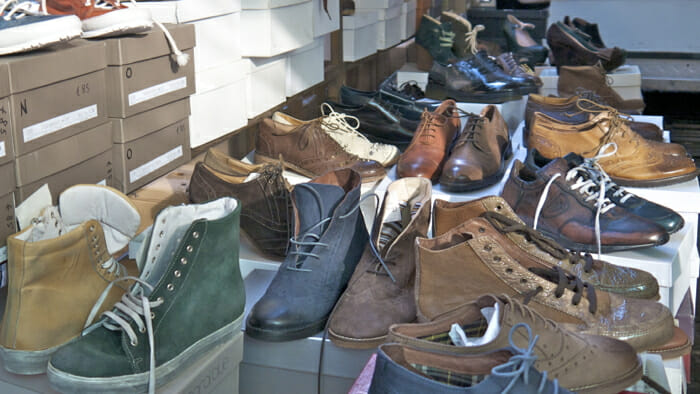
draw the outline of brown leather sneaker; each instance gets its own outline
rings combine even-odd
[[[506,73],[512,76],[531,80],[535,86],[541,87],[544,83],[541,80],[527,64],[520,64],[516,61],[512,52],[505,52],[495,58],[497,62]]]
[[[268,164],[252,164],[239,160],[233,158],[215,149],[209,149],[206,153],[203,162],[206,166],[218,173],[228,175],[227,180],[233,183],[243,183],[248,176],[252,173],[260,173]],[[284,165],[284,162],[279,162],[280,167]]]
[[[631,130],[621,118],[607,112],[601,112],[589,121],[577,125],[560,122],[541,113],[536,113],[530,131],[528,142],[529,147],[536,149],[544,156],[550,158],[562,157],[571,152],[578,154],[586,158],[598,157],[598,163],[614,182],[622,186],[647,187],[657,187],[691,180],[699,174],[693,160],[686,155],[678,154],[678,145],[661,143],[645,140]],[[613,142],[616,148],[610,147]]]
[[[392,325],[387,341],[405,344],[420,349],[452,354],[473,354],[488,353],[509,346],[509,333],[516,324],[525,323],[539,339],[533,351],[537,358],[533,365],[539,371],[547,371],[548,378],[557,379],[562,387],[580,393],[616,393],[641,379],[642,367],[635,351],[630,345],[609,337],[581,334],[562,328],[558,323],[546,318],[531,308],[507,296],[484,295],[472,302],[462,305],[451,311],[436,317],[431,323]],[[459,325],[468,338],[478,341],[471,346],[457,346],[450,335],[453,324]],[[513,345],[527,349],[529,340],[526,329],[517,328],[512,336]],[[487,329],[496,325],[499,331],[487,333]]]
[[[384,178],[386,172],[382,166],[375,161],[363,160],[347,152],[332,138],[324,131],[319,119],[314,120],[297,126],[281,124],[270,119],[264,119],[260,124],[259,130],[256,141],[255,163],[277,162],[279,157],[285,162],[285,166],[304,176],[312,178],[319,176],[327,172],[343,168],[351,168],[360,174],[363,182],[373,182]]]
[[[590,119],[591,114],[581,110],[576,104],[581,96],[573,96],[568,98],[552,97],[547,97],[535,94],[530,94],[527,101],[525,112],[525,127],[523,131],[524,144],[527,146],[530,128],[536,112],[540,112],[550,117],[565,123],[577,124],[584,123]],[[627,121],[630,129],[646,139],[661,142],[663,141],[663,131],[659,127],[652,123],[631,121]],[[603,101],[597,104],[606,105]],[[597,101],[592,98],[588,98],[593,101]]]
[[[455,100],[446,100],[433,112],[424,111],[421,117],[421,121],[415,133],[409,146],[399,159],[397,167],[397,177],[423,177],[435,181],[439,176],[449,148],[460,128],[460,120]]]
[[[569,97],[577,95],[582,91],[590,90],[599,96],[609,105],[625,113],[634,114],[641,114],[645,106],[643,100],[639,99],[635,99],[625,100],[610,86],[604,69],[599,64],[591,66],[563,66],[559,68],[558,87],[558,94],[563,97]]]
[[[596,220],[599,200],[597,191],[591,183],[580,181],[577,168],[570,168],[566,160],[559,157],[536,171],[525,166],[517,160],[502,191],[502,196],[525,223],[551,238],[567,249],[591,252],[609,252],[665,244],[670,237],[664,228],[644,218],[632,214],[605,198],[600,208],[599,221]]]
[[[439,183],[447,190],[453,192],[462,192],[484,188],[499,182],[503,176],[506,168],[506,163],[511,154],[511,144],[507,125],[497,108],[492,105],[488,105],[482,111],[480,115],[470,115],[462,132],[457,139],[443,168]]]
[[[433,235],[438,236],[470,219],[481,216],[488,220],[494,230],[498,231],[499,235],[494,234],[503,248],[525,266],[548,268],[558,266],[590,283],[600,290],[618,294],[624,297],[659,300],[658,283],[652,275],[645,271],[619,266],[603,261],[595,259],[588,253],[571,253],[552,239],[525,225],[503,198],[495,196],[490,196],[468,202],[450,202],[437,199],[434,204],[433,225]]]
[[[415,270],[414,244],[416,237],[427,237],[430,219],[431,183],[426,178],[412,177],[398,180],[388,186],[381,209],[374,222],[370,241],[345,291],[336,305],[330,317],[328,332],[330,339],[338,346],[350,348],[373,348],[384,342],[389,326],[396,323],[413,322],[416,318],[414,294]]]
[[[500,243],[503,238],[493,236],[497,233],[485,218],[474,218],[434,239],[417,238],[416,244],[417,252],[416,296],[417,314],[419,321],[432,321],[442,314],[488,293],[504,294],[523,302],[546,318],[556,321],[564,328],[581,333],[601,335],[623,340],[639,351],[657,347],[668,341],[673,335],[673,318],[668,308],[657,302],[623,297],[595,289],[593,285],[584,282],[579,278],[568,274],[560,268],[544,269],[537,267],[527,267],[516,260]]]

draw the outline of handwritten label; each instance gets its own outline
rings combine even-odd
[[[130,171],[129,176],[129,182],[133,183],[137,181],[152,172],[160,168],[177,159],[183,155],[183,148],[181,144],[175,148]]]
[[[133,106],[140,103],[147,101],[156,97],[164,95],[187,87],[187,77],[184,77],[179,78],[149,87],[129,94],[128,99],[129,106]]]
[[[61,115],[24,128],[23,131],[23,141],[26,143],[46,135],[57,131],[80,123],[98,116],[97,104],[94,104],[62,115]]]

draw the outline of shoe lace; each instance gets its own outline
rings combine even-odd
[[[37,3],[33,1],[7,0],[0,0],[0,14],[4,20],[8,21],[12,19],[20,19],[26,16],[41,15],[45,15],[39,8]]]
[[[467,25],[468,30],[464,37],[465,44],[472,54],[476,54],[478,51],[478,45],[477,36],[479,32],[485,30],[485,26],[480,24],[472,27],[471,22],[464,20],[466,27]]]
[[[476,132],[484,125],[485,118],[476,114],[470,114],[464,129],[454,144],[453,150],[465,144],[471,144],[478,149],[485,152],[487,149],[482,146],[483,140],[483,133]]]
[[[416,81],[412,80],[402,83],[399,87],[399,92],[409,96],[415,100],[425,98],[425,94]]]
[[[583,263],[584,265],[584,272],[589,273],[593,267],[593,260],[591,254],[581,254],[570,252],[565,248],[561,247],[556,241],[543,235],[537,231],[504,215],[492,211],[488,211],[480,215],[491,223],[493,227],[504,233],[518,233],[522,235],[530,242],[536,245],[539,249],[560,260],[568,259],[569,263],[573,265]]]
[[[321,110],[323,117],[321,121],[322,125],[325,126],[326,130],[334,134],[345,134],[363,141],[370,146],[370,154],[381,150],[385,145],[378,143],[373,143],[365,136],[358,131],[360,125],[360,121],[357,117],[341,113],[335,111],[330,104],[324,102],[321,106]]]
[[[540,335],[532,336],[531,328],[525,323],[520,323],[514,324],[509,333],[508,338],[510,345],[516,354],[511,357],[508,362],[492,368],[492,375],[497,377],[508,378],[512,379],[502,392],[504,394],[509,393],[518,383],[521,378],[526,385],[529,384],[529,373],[537,359],[534,349]],[[522,326],[527,330],[528,348],[521,348],[515,345],[513,338],[513,334]],[[542,371],[537,393],[543,393],[547,383],[547,371]],[[554,378],[552,393],[557,394],[559,387],[558,380]]]
[[[144,287],[152,292],[155,288],[143,279],[131,276],[126,276],[111,281],[101,294],[90,312],[84,328],[83,335],[90,331],[85,330],[92,322],[97,312],[112,288],[118,282],[128,280],[136,282],[129,292],[125,293],[120,301],[115,304],[113,310],[101,313],[106,318],[101,321],[101,325],[110,331],[122,331],[128,336],[131,346],[138,346],[138,337],[132,325],[133,322],[140,333],[147,333],[150,351],[149,360],[149,394],[154,394],[156,385],[155,344],[152,322],[154,316],[151,310],[164,303],[162,296],[152,302],[144,293]]]
[[[579,305],[583,297],[584,289],[586,292],[589,303],[589,309],[590,313],[595,314],[597,307],[597,295],[593,286],[587,282],[582,281],[579,277],[568,273],[556,265],[550,268],[542,268],[534,267],[528,269],[533,273],[553,283],[557,284],[554,294],[555,298],[560,298],[564,295],[566,290],[570,290],[574,292],[571,303],[575,306]],[[525,293],[523,303],[527,304],[531,299],[544,290],[540,285],[533,290]]]

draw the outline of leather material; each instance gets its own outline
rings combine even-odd
[[[571,152],[587,158],[594,157],[606,143],[614,142],[617,148],[614,155],[600,158],[598,162],[609,176],[617,183],[624,186],[647,186],[677,183],[694,177],[698,173],[693,160],[685,155],[678,155],[676,146],[645,140],[635,133],[619,118],[603,113],[597,115],[587,122],[579,124],[570,124],[559,122],[541,113],[536,113],[530,131],[528,146],[537,150],[546,157],[552,158],[561,157]]]
[[[319,119],[297,126],[290,126],[281,124],[265,118],[260,125],[256,141],[255,161],[276,161],[279,157],[285,162],[287,167],[308,177],[314,177],[333,169],[350,168],[356,171],[362,176],[363,182],[372,182],[383,178],[386,174],[382,165],[374,161],[363,160],[347,152],[323,130]]]
[[[606,46],[601,38],[597,24],[591,23],[581,18],[574,18],[571,20],[567,15],[564,20],[564,24],[575,27],[590,37],[590,41],[596,46],[601,48],[605,48]]]
[[[442,23],[436,19],[424,13],[421,19],[415,38],[416,44],[424,48],[432,57],[434,61],[443,64],[451,63],[456,60],[455,54],[453,53],[451,45],[442,45],[441,37],[452,34],[451,24],[447,23]]]
[[[416,131],[409,146],[399,159],[396,170],[398,177],[423,177],[434,181],[438,178],[449,149],[460,127],[460,120],[458,116],[455,100],[446,100],[433,112],[424,111],[420,125]]]
[[[432,98],[452,98],[456,100],[470,102],[483,102],[487,103],[499,101],[499,102],[518,99],[522,94],[520,90],[521,84],[508,80],[494,79],[490,81],[487,77],[489,71],[472,57],[468,60],[460,60],[454,63],[446,64],[434,62],[429,72],[429,81],[425,94]]]
[[[245,178],[248,174],[235,177],[216,171],[203,162],[197,162],[190,181],[189,192],[190,201],[194,203],[202,203],[227,196],[236,198],[242,206],[240,221],[240,227],[263,252],[280,256],[285,256],[288,248],[289,239],[291,235],[291,209],[290,188],[282,174],[283,169],[281,165],[267,164],[253,171],[260,175],[247,182],[243,181],[236,183],[241,178]],[[214,155],[207,153],[208,158],[205,162],[218,162],[210,158]],[[225,169],[225,165],[219,163],[219,168]],[[235,171],[236,167],[231,167],[228,171]],[[228,162],[236,160],[227,157]]]
[[[616,47],[612,48],[602,48],[595,46],[587,35],[574,27],[565,24],[561,22],[556,22],[549,27],[546,33],[547,42],[558,69],[564,66],[592,66],[600,62],[605,71],[611,71],[619,67],[624,64],[628,53],[624,50]]]
[[[600,260],[594,259],[588,254],[571,253],[553,240],[549,240],[545,246],[541,246],[526,233],[518,231],[505,231],[507,224],[496,221],[493,228],[500,232],[499,243],[522,264],[526,266],[549,268],[557,266],[577,276],[601,290],[622,295],[623,297],[658,300],[659,296],[659,286],[654,276],[645,271],[616,265]],[[500,214],[520,225],[526,226],[502,197],[490,196],[467,202],[450,202],[437,199],[434,204],[433,225],[433,235],[439,236],[460,224],[489,212]]]
[[[505,38],[508,51],[512,52],[515,57],[519,59],[523,59],[526,64],[532,68],[537,64],[541,64],[545,62],[549,53],[548,49],[543,46],[536,43],[525,29],[534,26],[521,23],[514,23],[506,17],[502,28]],[[520,42],[527,42],[531,45],[523,46]],[[514,21],[519,22],[516,18]]]
[[[417,255],[416,300],[418,319],[423,322],[434,320],[441,315],[466,303],[474,301],[484,294],[504,294],[518,301],[528,298],[528,306],[544,317],[558,322],[562,327],[580,333],[602,335],[623,340],[639,351],[660,346],[673,336],[673,318],[668,308],[657,302],[623,297],[595,289],[589,284],[572,284],[578,278],[564,278],[568,284],[563,289],[523,265],[501,245],[498,233],[485,218],[474,218],[433,239],[418,238],[416,243]],[[595,301],[591,298],[590,290],[595,292]]]
[[[561,174],[551,185],[540,214],[537,230],[554,239],[561,245],[571,250],[597,251],[595,228],[595,220],[597,209],[596,200],[585,201],[588,197],[581,193],[581,189],[572,190],[575,179],[566,180],[569,167],[566,161],[562,158],[553,160],[545,166],[533,171],[517,160],[502,191],[502,196],[519,216],[528,226],[533,227],[536,209],[546,185],[555,174]],[[600,213],[600,239],[603,252],[663,244],[669,241],[669,235],[662,227],[646,219],[628,212],[624,209],[616,206],[606,212]]]
[[[580,334],[563,328],[552,320],[543,318],[540,314],[529,307],[505,295],[496,296],[488,294],[436,317],[432,322],[412,324],[398,324],[391,327],[388,340],[423,350],[443,353],[469,355],[487,354],[509,346],[509,333],[516,324],[524,323],[531,328],[533,336],[539,337],[533,350],[537,358],[533,365],[538,371],[546,371],[549,378],[558,380],[561,387],[580,393],[616,392],[632,384],[641,377],[642,367],[635,350],[629,345],[621,341],[603,336]],[[450,341],[446,343],[442,340],[450,330],[453,324],[471,328],[480,325],[477,332],[466,332],[470,338],[482,336],[487,326],[481,308],[492,308],[497,304],[500,313],[492,317],[499,323],[499,331],[491,341],[476,346],[456,346]],[[514,345],[521,348],[528,348],[529,340],[526,330],[516,330],[513,339]],[[587,373],[577,373],[582,370]]]
[[[449,190],[463,191],[486,187],[499,182],[505,170],[506,156],[510,156],[510,140],[508,128],[502,116],[496,106],[488,105],[482,110],[480,115],[471,115],[465,123],[465,128],[457,138],[443,169],[440,178],[440,183]]]
[[[246,334],[262,340],[283,341],[305,338],[322,330],[334,306],[344,290],[359,261],[367,241],[366,229],[358,206],[360,197],[360,177],[354,170],[344,169],[330,172],[305,184],[295,186],[292,192],[294,212],[294,237],[300,244],[292,246],[287,257],[280,267],[277,274],[264,294],[249,313],[246,325]]]
[[[649,350],[648,352],[661,355],[664,360],[682,357],[691,353],[693,344],[683,330],[678,327],[674,327],[674,335],[669,341],[659,348]]]
[[[423,178],[403,178],[392,183],[388,186],[381,209],[374,222],[371,237],[379,256],[375,254],[373,245],[367,246],[349,282],[348,287],[336,305],[329,320],[328,331],[329,337],[337,346],[353,348],[373,348],[384,341],[390,325],[414,321],[416,317],[414,296],[415,260],[413,245],[417,237],[427,237],[431,214],[431,183]],[[383,269],[379,257],[383,260],[392,276]]]
[[[507,74],[512,76],[530,80],[532,84],[538,87],[542,87],[543,83],[539,77],[531,71],[530,72],[526,72],[515,59],[513,52],[504,52],[495,59],[499,65]]]
[[[569,97],[577,95],[585,91],[591,91],[598,96],[608,104],[622,112],[632,114],[641,114],[645,106],[643,99],[623,99],[608,83],[607,77],[603,68],[600,64],[578,66],[574,65],[562,65],[558,70],[559,77],[557,83],[558,94],[563,97]]]
[[[379,98],[380,102],[389,103],[398,110],[402,117],[414,121],[419,121],[422,113],[424,109],[433,110],[442,102],[427,98],[417,98],[409,96],[398,90],[394,83],[395,75],[393,74],[379,86],[379,91],[364,91],[346,86],[341,86],[339,95],[341,103],[350,106],[365,106],[370,100]]]

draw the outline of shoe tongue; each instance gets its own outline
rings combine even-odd
[[[570,153],[569,153],[563,157],[570,165],[570,167],[574,167],[582,164],[584,160],[582,156],[579,155],[572,152]]]
[[[292,193],[298,215],[298,227],[299,231],[297,235],[302,235],[310,228],[316,225],[322,220],[331,216],[336,207],[342,200],[346,194],[343,188],[336,185],[313,183],[307,183],[298,185],[294,188]],[[313,230],[314,234],[320,234],[321,229],[320,227]]]
[[[564,175],[570,170],[567,160],[562,158],[558,158],[553,160],[549,163],[540,169],[538,172],[545,174],[548,179],[555,174],[559,173],[560,174]]]

